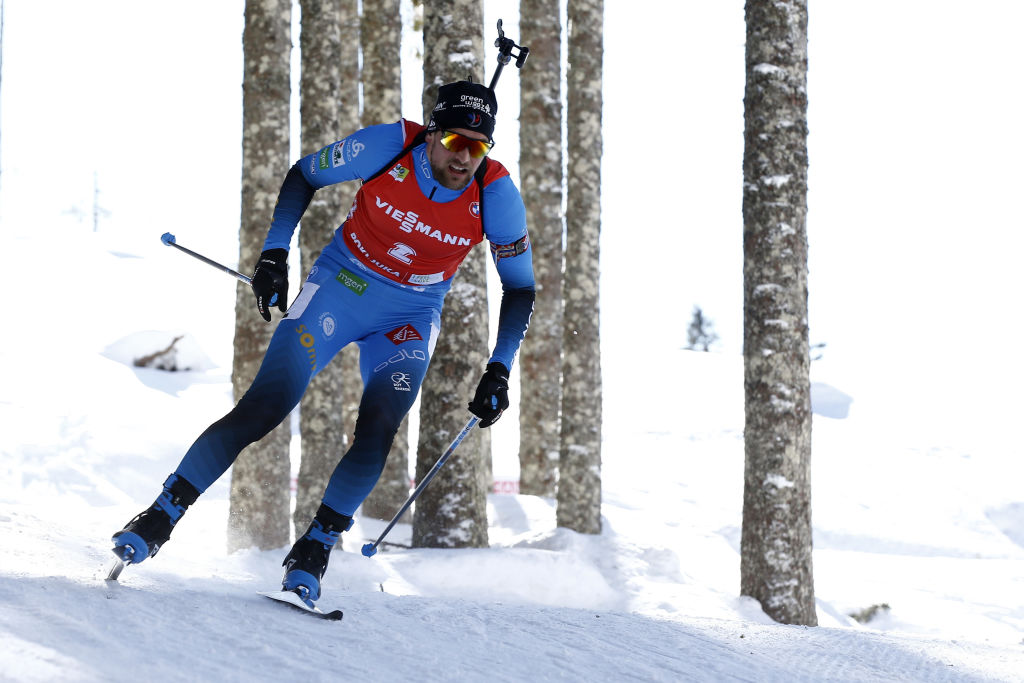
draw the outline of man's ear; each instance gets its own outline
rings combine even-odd
[[[425,135],[424,140],[427,144],[428,150],[433,146],[440,131],[436,130],[428,131]]]

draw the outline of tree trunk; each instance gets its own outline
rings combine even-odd
[[[520,30],[522,41],[530,46],[529,75],[521,80],[520,140],[520,178],[531,238],[534,244],[533,257],[537,294],[531,326],[520,355],[520,395],[530,400],[520,401],[520,493],[549,497],[555,496],[560,442],[562,309],[563,160],[562,145],[561,60],[561,22],[559,0],[520,0]]]
[[[243,107],[243,158],[239,265],[243,268],[252,268],[259,256],[282,180],[289,166],[290,32],[291,0],[247,0],[245,5]],[[290,539],[288,522],[290,469],[289,458],[290,427],[286,419],[279,427],[243,452],[232,467],[228,545],[231,551],[254,546],[264,549],[286,546]],[[265,323],[257,311],[250,287],[239,283],[236,289],[236,313],[232,383],[236,401],[247,390],[259,367],[275,325]]]
[[[364,0],[361,20],[363,103],[362,125],[367,126],[397,121],[401,116],[401,43],[402,25],[400,12],[401,0]]]
[[[362,30],[363,64],[362,68],[363,98],[362,126],[366,126],[397,121],[401,116],[401,39],[402,29],[399,0],[363,0]],[[362,504],[362,514],[379,519],[390,520],[409,495],[409,462],[408,415],[398,429],[383,471],[377,485]]]
[[[301,154],[310,153],[359,128],[358,93],[358,16],[356,0],[301,0],[301,44],[302,62],[301,91]],[[301,403],[301,459],[298,475],[293,525],[296,537],[304,533],[319,505],[327,482],[347,447],[352,427],[343,421],[344,387],[351,379],[344,376],[343,365],[336,358],[313,380]],[[323,188],[316,193],[301,221],[299,236],[302,276],[307,273],[345,216],[357,189],[353,182]]]
[[[807,303],[806,185],[807,179],[806,120],[807,0],[747,0],[744,184],[744,304],[745,470],[741,554],[741,593],[758,599],[767,615],[786,624],[816,625],[812,567],[811,509],[810,500],[811,421]]]
[[[564,295],[561,444],[556,518],[558,526],[596,535],[601,532],[601,460],[602,392],[600,349],[599,299],[601,203],[603,12],[603,0],[569,0],[568,75],[568,166]]]
[[[441,333],[423,386],[416,472],[418,481],[427,473],[469,418],[466,407],[484,370],[488,354],[486,271],[487,249],[479,244],[461,265],[445,304]],[[414,514],[413,545],[417,547],[484,547],[488,546],[484,461],[490,454],[488,430],[474,429],[417,501]],[[483,36],[481,0],[445,0],[425,4],[424,13],[424,110],[426,119],[435,102],[440,84],[472,77],[479,83],[482,79]]]

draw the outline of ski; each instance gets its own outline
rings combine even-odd
[[[291,606],[302,611],[307,614],[325,620],[340,621],[343,617],[343,612],[340,610],[335,610],[328,612],[324,612],[316,607],[310,607],[302,601],[297,594],[291,591],[272,591],[268,592],[260,592],[259,594],[280,603]]]

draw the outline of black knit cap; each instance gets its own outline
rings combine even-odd
[[[494,93],[486,86],[468,81],[460,81],[439,86],[436,104],[432,112],[428,130],[436,130],[462,128],[477,131],[484,134],[491,140],[494,131],[497,103]]]

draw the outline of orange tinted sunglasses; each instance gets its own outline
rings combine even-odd
[[[440,141],[443,146],[450,151],[457,153],[467,149],[472,158],[480,158],[486,156],[494,145],[493,141],[485,141],[472,138],[447,130],[440,130]]]

